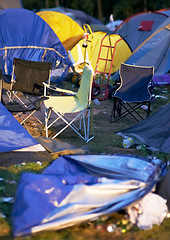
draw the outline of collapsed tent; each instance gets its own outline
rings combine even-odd
[[[131,127],[121,131],[117,133],[119,135],[123,137],[130,137],[134,140],[134,144],[143,144],[147,146],[151,147],[152,150],[154,150],[166,153],[170,153],[170,103],[169,103],[164,106],[158,111],[149,117],[139,122]]]
[[[42,19],[43,19],[46,21],[56,34],[62,43],[66,50],[67,51],[71,49],[83,36],[84,31],[83,30],[78,23],[77,23],[71,18],[64,14],[59,12],[49,11],[42,11],[35,14],[39,15]]]
[[[111,156],[105,155],[68,155],[57,159],[41,174],[24,173],[21,177],[16,194],[15,201],[13,206],[12,217],[13,234],[16,237],[38,233],[45,231],[56,230],[72,226],[82,222],[95,219],[100,216],[118,211],[143,197],[153,189],[160,176],[162,165],[160,159],[145,159],[132,156],[120,155],[115,155]]]
[[[83,39],[78,42],[71,50],[70,52],[75,62],[73,66],[77,67],[77,71],[79,71],[78,69],[81,64],[85,62],[91,65],[94,71],[95,71],[96,67],[97,67],[98,71],[104,72],[109,72],[110,68],[111,59],[113,58],[112,69],[112,73],[118,70],[120,66],[121,62],[122,62],[126,61],[129,56],[131,55],[131,51],[127,44],[126,43],[119,35],[115,34],[110,35],[105,33],[106,32],[95,32],[91,34],[89,34],[87,42],[87,48],[83,47]],[[99,56],[99,52],[100,54],[100,59],[104,59],[100,61],[99,61],[97,66],[97,61]]]
[[[34,139],[23,127],[13,116],[4,106],[0,101],[0,149],[0,153],[4,152],[17,151],[45,151],[45,148]]]
[[[72,64],[65,49],[57,36],[47,23],[40,17],[36,14],[28,10],[20,8],[16,9],[5,9],[0,12],[0,55],[3,55],[3,74],[11,75],[12,71],[13,58],[19,58],[27,60],[39,61],[52,62],[53,68],[62,69],[61,74],[65,74],[68,69]]]
[[[116,28],[114,32],[120,35],[129,45],[132,51],[132,52],[150,36],[154,33],[154,32],[170,15],[170,11],[168,10],[166,11],[148,12],[144,12],[136,14],[130,17],[125,20]]]

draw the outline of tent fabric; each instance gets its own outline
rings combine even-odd
[[[77,147],[67,142],[65,142],[55,139],[44,137],[35,137],[34,135],[34,137],[36,140],[38,142],[48,150],[53,156],[56,155],[60,156],[64,155],[75,154],[89,154],[90,152],[87,145],[80,147],[82,148],[77,148]]]
[[[155,70],[154,74],[156,75],[160,75],[165,74],[169,71],[170,67],[169,65],[170,61],[170,30],[168,27],[169,25],[166,25],[166,26],[162,28],[157,31],[148,39],[127,59],[126,63],[129,64],[133,64],[143,66],[154,66],[154,70]],[[170,18],[167,19],[169,23],[170,24]]]
[[[130,137],[134,140],[134,144],[143,144],[152,148],[153,150],[162,152],[166,153],[170,153],[170,103],[169,103],[164,106],[158,111],[149,117],[128,128],[121,131],[117,133],[119,135],[123,137]]]
[[[22,0],[0,0],[0,10],[10,8],[23,8]]]
[[[63,8],[63,9],[67,15],[67,13],[72,13],[76,19],[78,21],[79,21],[82,26],[84,25],[82,24],[90,24],[88,25],[95,24],[101,24],[103,23],[99,20],[91,16],[80,10],[67,8]]]
[[[42,11],[35,14],[39,15],[44,21],[46,21],[56,34],[62,43],[66,50],[67,51],[71,49],[83,36],[84,31],[80,26],[80,25],[73,20],[73,19],[68,16],[64,14],[59,12],[49,11]]]
[[[155,86],[170,85],[170,75],[168,72],[167,74],[155,76],[153,78],[153,82],[154,86]]]
[[[170,169],[168,169],[164,178],[160,179],[162,180],[157,185],[156,193],[160,195],[162,197],[167,200],[167,204],[169,212],[170,212],[170,190],[169,186],[170,180]]]
[[[76,21],[82,28],[84,24],[90,24],[88,25],[95,24],[100,24],[101,26],[102,22],[101,21],[91,16],[80,10],[68,8],[63,7],[59,6],[59,7],[50,8],[46,9],[41,9],[41,11],[53,11],[60,12],[70,17],[75,21]]]
[[[51,62],[54,69],[57,66],[64,69],[61,75],[65,73],[72,64],[65,49],[57,36],[47,23],[40,17],[36,14],[28,10],[20,8],[16,9],[11,9],[0,10],[0,30],[1,28],[0,37],[0,55],[3,55],[4,62],[3,65],[3,74],[11,75],[12,71],[13,58],[15,57],[27,60]]]
[[[139,27],[139,31],[151,31],[153,23],[155,22],[153,21],[142,21],[140,25],[142,27]]]
[[[170,22],[170,18],[169,16],[161,26],[161,28],[159,28],[146,40],[137,48],[125,62],[125,63],[140,66],[154,66],[154,75],[156,76],[163,75],[168,73],[170,69]],[[118,71],[114,74],[113,78],[116,80],[120,79],[119,78],[119,73]]]
[[[130,17],[125,20],[116,28],[114,32],[118,34],[127,42],[130,47],[132,51],[132,52],[147,39],[148,39],[148,37],[152,35],[159,26],[160,25],[166,20],[169,15],[169,12],[167,11],[163,12],[165,13],[157,12],[144,12],[136,14]],[[153,21],[153,23],[149,31],[149,28],[148,31],[141,31],[144,27],[144,26],[140,24],[145,22],[144,21]]]
[[[100,58],[105,59],[107,59],[107,52],[108,54],[108,59],[112,59],[111,53],[112,51],[112,55],[114,51],[114,57],[112,71],[113,72],[117,71],[119,69],[121,62],[122,62],[126,61],[131,54],[131,51],[129,47],[126,43],[119,35],[115,34],[109,35],[104,32],[94,32],[93,34],[89,34],[87,43],[88,43],[87,49],[82,46],[84,40],[80,40],[70,51],[72,56],[74,60],[75,61],[74,66],[78,68],[80,63],[87,62],[85,63],[90,63],[94,71],[95,71],[100,49],[102,39],[105,37],[104,41],[103,42],[104,47],[101,48],[101,51]],[[106,60],[103,60],[98,62],[98,71],[109,73],[110,67],[110,65],[108,61],[105,69]],[[111,46],[113,47],[108,53],[108,47],[105,46]]]
[[[56,159],[42,174],[24,173],[21,177],[16,194],[11,217],[13,229],[13,235],[16,237],[38,233],[45,231],[56,230],[72,226],[82,222],[94,219],[105,214],[112,213],[121,209],[144,196],[151,191],[157,182],[161,171],[161,161],[157,159],[157,161],[134,157],[135,156],[119,155],[108,156],[106,155],[69,155]]]
[[[23,127],[13,116],[3,105],[4,104],[0,103],[0,149],[0,153],[14,151],[37,151],[37,150],[41,151],[45,151],[45,148],[44,148],[27,132]]]

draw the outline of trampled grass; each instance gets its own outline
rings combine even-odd
[[[116,135],[117,132],[134,124],[135,122],[129,117],[115,123],[110,123],[110,115],[113,103],[109,98],[107,101],[100,102],[100,106],[94,103],[94,126],[95,138],[88,143],[84,143],[81,139],[72,133],[69,129],[59,136],[59,140],[68,142],[80,148],[84,146],[88,149],[91,154],[116,154],[114,153],[133,154],[139,156],[154,156],[164,161],[170,161],[170,154],[154,152],[147,152],[146,150],[138,149],[134,146],[128,149],[124,149],[122,146],[122,137]],[[107,226],[111,223],[115,223],[125,217],[123,213],[114,213],[110,216],[106,216],[103,218],[91,222],[85,223],[65,229],[57,231],[46,232],[33,236],[29,236],[18,238],[16,239],[21,240],[74,240],[82,240],[86,239],[95,240],[103,240],[107,239],[122,240],[154,240],[169,240],[170,232],[170,219],[165,219],[161,225],[155,226],[150,230],[141,230],[134,226],[124,233],[107,232]],[[35,162],[25,162],[23,158],[23,161],[16,164],[11,164],[5,167],[0,166],[0,199],[5,198],[14,198],[21,174],[25,172],[31,172],[40,174],[44,168],[46,168],[50,163],[50,161],[43,161],[41,165]],[[13,239],[12,234],[12,228],[10,218],[13,204],[12,201],[2,202],[1,200],[0,205],[0,239]],[[169,101],[170,93],[166,91],[165,87],[157,89],[158,90],[161,98],[156,98],[152,103],[152,114],[158,110]],[[34,133],[33,135],[41,134],[40,129],[30,129],[30,131]]]

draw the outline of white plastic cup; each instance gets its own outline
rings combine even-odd
[[[124,140],[123,138],[123,143],[122,144],[124,148],[128,148],[132,146],[134,143],[132,138],[125,138]]]

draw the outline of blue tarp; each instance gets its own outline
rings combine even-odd
[[[23,127],[13,116],[3,105],[4,104],[0,103],[0,152],[9,152],[15,150],[32,146],[37,145],[38,143]]]
[[[3,55],[3,74],[11,75],[12,71],[13,57],[29,60],[38,61],[53,62],[53,68],[55,68],[59,60],[59,64],[58,68],[61,68],[67,71],[72,64],[65,49],[57,36],[47,23],[39,16],[33,12],[25,9],[20,8],[16,9],[11,8],[0,11],[0,55]]]
[[[161,170],[161,161],[158,159],[150,160],[133,156],[119,155],[67,155],[56,159],[42,174],[24,173],[21,177],[16,194],[14,205],[13,204],[12,219],[13,233],[15,237],[37,233],[44,231],[56,230],[75,225],[87,220],[95,219],[99,216],[112,213],[121,209],[127,206],[133,202],[141,198],[153,189],[159,178]]]

